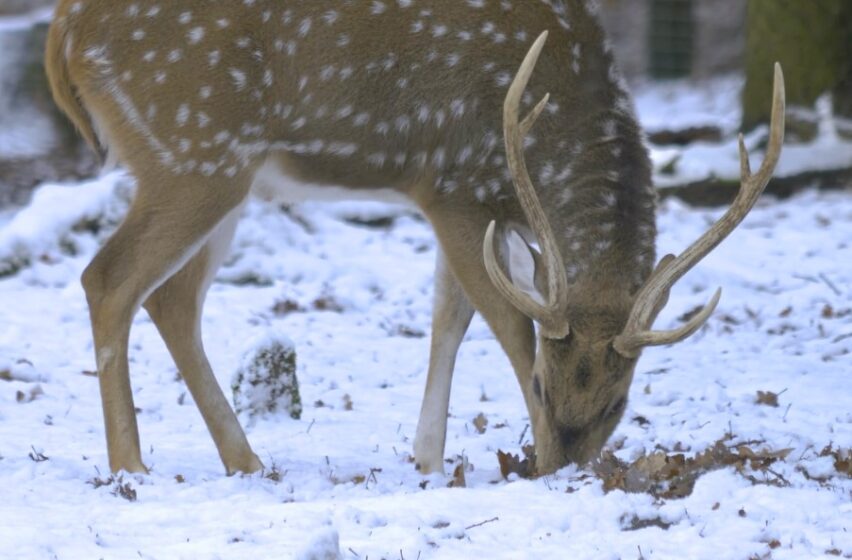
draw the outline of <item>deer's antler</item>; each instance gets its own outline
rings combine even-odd
[[[627,357],[636,357],[644,346],[668,344],[677,342],[691,335],[707,320],[719,301],[721,289],[717,290],[710,302],[680,328],[668,331],[656,331],[650,330],[654,320],[667,301],[671,287],[687,272],[732,232],[750,211],[771,177],[780,155],[784,134],[785,100],[783,72],[780,65],[776,62],[774,76],[774,89],[769,141],[764,160],[756,175],[751,174],[748,155],[741,133],[739,139],[739,147],[741,166],[741,187],[730,208],[710,229],[678,256],[668,255],[661,260],[651,276],[639,292],[624,330],[614,341],[613,346],[621,354]]]
[[[521,121],[519,116],[521,99],[548,35],[546,31],[539,36],[530,49],[521,65],[504,101],[504,132],[508,164],[519,200],[526,218],[540,245],[542,257],[541,262],[546,274],[548,301],[543,304],[536,301],[525,292],[519,289],[507,278],[497,260],[494,249],[495,221],[489,224],[485,237],[483,250],[486,269],[494,285],[516,308],[540,324],[544,335],[553,338],[560,338],[568,335],[568,324],[566,315],[567,301],[567,280],[563,263],[553,232],[528,173],[524,157],[524,139],[548,102],[549,94],[545,95],[526,118]]]

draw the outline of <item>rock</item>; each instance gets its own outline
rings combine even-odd
[[[304,546],[298,552],[295,557],[298,560],[338,560],[342,557],[340,552],[338,531],[331,527],[326,527],[309,535]]]
[[[231,385],[235,410],[237,414],[246,417],[250,421],[257,417],[284,412],[294,419],[300,419],[302,406],[296,370],[296,355],[293,343],[285,336],[274,334],[268,334],[254,342],[250,350],[245,353],[241,365],[233,377]]]

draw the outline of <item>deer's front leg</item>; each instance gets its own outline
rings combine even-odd
[[[532,423],[534,421],[531,383],[533,363],[535,356],[535,333],[532,321],[516,309],[497,290],[487,274],[483,258],[482,242],[490,217],[484,208],[479,212],[470,211],[477,205],[461,204],[451,200],[436,204],[420,204],[434,228],[443,252],[448,271],[457,282],[453,284],[455,289],[462,288],[465,301],[483,316],[509,358],[522,391]],[[440,427],[441,455],[433,454],[427,468],[422,461],[427,456],[418,454],[419,447],[425,440],[419,436],[427,430],[422,412],[415,444],[415,456],[423,472],[442,470],[434,461],[441,461],[446,428],[447,396],[441,409],[436,406],[428,418]],[[449,364],[445,390],[449,396],[449,385],[453,362]],[[433,363],[438,357],[435,348],[436,337],[433,332]],[[452,352],[452,358],[465,331],[461,331]],[[440,325],[437,312],[433,322],[433,330]],[[460,304],[444,302],[447,307]],[[444,339],[451,339],[446,333],[441,333]],[[424,410],[428,410],[427,403],[424,398]],[[430,362],[430,382],[433,369]],[[427,398],[430,393],[427,385]],[[439,411],[442,418],[437,418]]]
[[[451,383],[457,352],[470,323],[474,311],[457,280],[447,266],[443,254],[439,251],[436,264],[431,346],[428,373],[414,445],[414,451],[417,468],[423,473],[442,472]]]

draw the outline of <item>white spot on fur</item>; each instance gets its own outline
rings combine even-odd
[[[234,86],[237,91],[242,91],[246,86],[246,76],[245,72],[239,69],[234,68],[230,68],[228,71],[230,75],[233,82]]]

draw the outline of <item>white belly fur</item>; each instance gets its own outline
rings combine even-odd
[[[275,161],[270,159],[261,166],[255,176],[252,188],[252,193],[262,199],[278,203],[290,204],[311,201],[324,201],[333,202],[342,201],[365,200],[391,203],[412,206],[413,202],[406,196],[389,188],[363,189],[350,189],[345,187],[307,183],[296,180],[286,174],[285,169]]]

